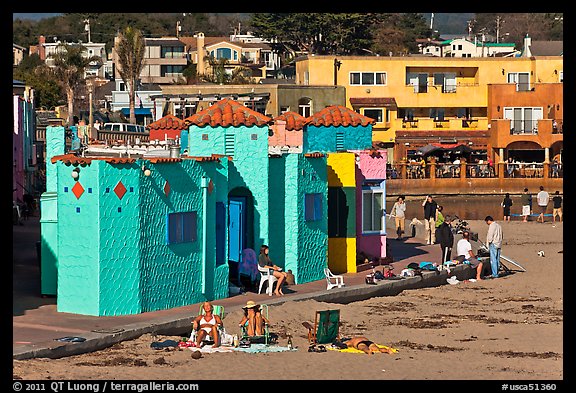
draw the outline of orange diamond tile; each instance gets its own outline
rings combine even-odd
[[[113,190],[119,198],[120,199],[122,199],[126,192],[127,191],[126,188],[120,180]]]
[[[80,182],[75,182],[77,183],[73,186],[72,191],[77,198],[78,200],[80,197],[84,192],[85,191]]]

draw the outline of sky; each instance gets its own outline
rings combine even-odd
[[[44,18],[56,16],[61,15],[61,13],[13,13],[13,20],[18,19],[27,19],[38,20]]]

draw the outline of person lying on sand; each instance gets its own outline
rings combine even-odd
[[[376,344],[367,338],[365,337],[354,337],[343,341],[343,343],[347,345],[348,348],[353,348],[361,350],[367,354],[382,353],[386,353],[393,354],[393,348],[381,348]]]

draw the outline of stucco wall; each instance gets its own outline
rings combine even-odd
[[[304,128],[303,137],[303,150],[305,153],[312,152],[322,152],[322,153],[352,150],[368,149],[372,147],[372,125],[364,126],[320,126],[308,125]],[[337,136],[338,131],[343,133],[343,147],[337,149]]]
[[[60,188],[58,203],[59,254],[58,259],[58,311],[94,315],[124,315],[171,308],[228,296],[228,267],[226,263],[216,266],[215,255],[215,202],[226,202],[228,190],[227,178],[228,162],[184,160],[176,163],[152,163],[144,161],[151,170],[151,177],[145,177],[141,168],[142,162],[127,164],[109,164],[101,160],[95,160],[80,169],[79,180],[75,182],[70,175],[73,166],[57,163]],[[196,230],[196,242],[167,245],[167,213],[197,211]],[[203,234],[203,195],[201,185],[202,175],[211,179],[214,187],[211,193],[207,192],[206,265],[202,266]],[[85,191],[78,199],[72,191],[74,183],[82,184]],[[121,197],[113,191],[121,182],[126,193]]]
[[[298,199],[300,208],[298,210],[299,222],[302,223],[298,232],[298,268],[295,274],[297,283],[304,283],[324,278],[323,269],[327,264],[328,237],[327,234],[327,180],[326,157],[312,158],[299,154],[298,173],[299,177],[298,182]],[[322,210],[321,219],[317,221],[305,221],[304,202],[306,193],[317,193],[321,194],[322,202]]]

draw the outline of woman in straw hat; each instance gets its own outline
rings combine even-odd
[[[248,336],[259,336],[264,334],[264,326],[268,322],[264,316],[262,315],[260,306],[250,299],[243,308],[245,314],[239,324],[240,328],[241,327],[247,326],[247,332]]]

